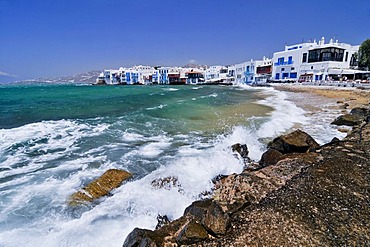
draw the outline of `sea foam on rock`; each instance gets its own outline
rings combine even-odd
[[[214,192],[212,198],[193,202],[189,207],[185,209],[184,214],[181,218],[170,223],[161,228],[154,231],[135,229],[127,238],[123,246],[127,247],[136,246],[153,246],[144,244],[153,242],[158,246],[163,246],[167,244],[174,246],[178,246],[184,244],[196,243],[205,239],[203,228],[207,231],[207,235],[215,237],[223,236],[227,231],[230,225],[230,216],[238,210],[247,205],[258,203],[272,191],[279,189],[290,179],[294,176],[300,173],[301,170],[311,164],[316,160],[318,155],[314,153],[304,153],[289,156],[291,160],[282,160],[273,165],[265,167],[262,169],[252,171],[247,169],[240,174],[234,174],[221,177],[215,181]],[[292,134],[281,136],[278,140],[287,140],[290,146],[286,147],[285,154],[292,150],[305,151],[309,150],[319,145],[309,135],[301,131],[296,131]],[[235,144],[232,148],[237,152],[248,149],[239,144]],[[196,234],[186,233],[194,231],[190,229],[198,229]],[[307,163],[299,162],[298,159],[305,159]],[[191,227],[189,230],[189,222],[192,221]],[[156,186],[159,181],[153,181]]]
[[[127,238],[123,246],[178,246],[182,245],[203,246],[243,246],[250,245],[273,246],[280,245],[289,246],[330,245],[337,246],[354,245],[358,244],[363,245],[370,243],[369,233],[369,200],[368,195],[370,177],[369,173],[370,157],[370,123],[364,122],[357,126],[342,140],[336,139],[320,147],[309,135],[300,131],[296,131],[287,135],[279,137],[269,144],[270,149],[282,151],[275,163],[253,170],[246,169],[242,173],[223,176],[215,182],[213,198],[195,202],[185,210],[184,216],[155,231],[135,229]],[[219,224],[219,232],[212,227]],[[208,233],[207,239],[204,230]],[[217,217],[210,218],[212,214]],[[220,221],[215,223],[215,218]]]

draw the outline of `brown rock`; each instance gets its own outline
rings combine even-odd
[[[110,191],[120,186],[122,182],[126,180],[132,176],[132,174],[126,171],[122,170],[115,169],[111,169],[106,171],[103,175],[98,178],[79,191],[75,193],[70,197],[69,204],[71,206],[75,206],[87,203],[104,196],[108,195]]]
[[[218,203],[211,199],[204,200],[198,201],[192,203],[189,207],[185,209],[184,215],[189,214],[195,216],[207,230],[211,232],[216,235],[220,235],[225,234],[227,228],[229,224],[229,218],[228,214],[224,212]]]
[[[310,151],[312,151],[319,147],[319,145],[311,136],[304,132],[300,130],[295,130],[297,131],[292,132],[289,134],[280,136],[274,139],[273,141],[268,144],[268,148],[275,149],[282,153],[282,154],[293,153],[304,153]]]
[[[123,245],[123,247],[135,247],[139,246],[146,247],[156,247],[158,246],[153,238],[154,234],[154,232],[149,230],[143,229],[135,228],[127,237]]]
[[[353,126],[358,125],[365,120],[364,118],[356,115],[349,114],[345,114],[340,116],[333,121],[332,124],[341,126],[339,125]]]
[[[360,116],[358,117],[363,117],[364,119],[369,116],[370,116],[370,109],[366,108],[355,107],[357,108],[353,108],[350,112],[351,115]]]
[[[180,245],[186,245],[193,244],[206,239],[208,238],[208,234],[204,227],[195,220],[193,219],[183,228],[176,239],[176,242]]]
[[[343,128],[338,128],[337,130],[340,132],[345,133],[349,132],[349,129]]]
[[[275,164],[280,160],[283,158],[283,154],[277,150],[275,149],[269,149],[264,153],[263,153],[260,161],[259,162],[260,166],[263,167]]]

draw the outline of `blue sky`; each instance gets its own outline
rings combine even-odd
[[[231,0],[70,0],[0,0],[0,82],[48,76],[60,76],[107,68],[115,68],[137,64],[160,65],[183,65],[194,59],[198,64],[232,64],[252,59],[260,59],[284,48],[284,44],[292,44],[311,39],[320,39],[323,35],[328,40],[335,37],[341,42],[359,44],[370,37],[370,0],[267,0],[263,1]]]

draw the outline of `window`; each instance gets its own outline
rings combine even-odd
[[[313,69],[313,66],[311,66],[311,69]]]
[[[282,78],[284,79],[289,77],[289,73],[283,73]]]
[[[292,72],[294,69],[295,71],[295,67],[291,67]]]
[[[351,55],[350,66],[358,66],[358,61],[355,55],[356,54],[353,54]]]
[[[276,73],[275,78],[277,80],[281,79],[280,78],[279,79],[280,75],[279,73]]]
[[[349,61],[348,60],[348,52],[346,52],[345,58],[345,62]]]
[[[288,59],[288,64],[293,64],[292,56],[289,56]]]
[[[307,53],[303,53],[302,63],[306,63],[307,61]]]
[[[330,61],[335,61],[342,62],[343,60],[344,55],[344,51],[343,49],[335,48],[325,48],[321,49],[317,49],[309,51],[308,60],[309,63],[313,62]]]
[[[284,63],[284,57],[280,57],[282,58],[278,58],[278,63],[279,65],[283,65]]]
[[[291,73],[290,74],[290,78],[297,78],[297,72],[293,72]]]
[[[285,71],[285,68],[281,68],[281,71]]]

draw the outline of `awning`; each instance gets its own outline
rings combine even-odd
[[[330,69],[328,70],[328,74],[333,74],[337,75],[346,74],[354,74],[363,73],[367,74],[365,73],[370,73],[369,71],[365,71],[350,69],[342,69],[337,68],[333,69]]]

